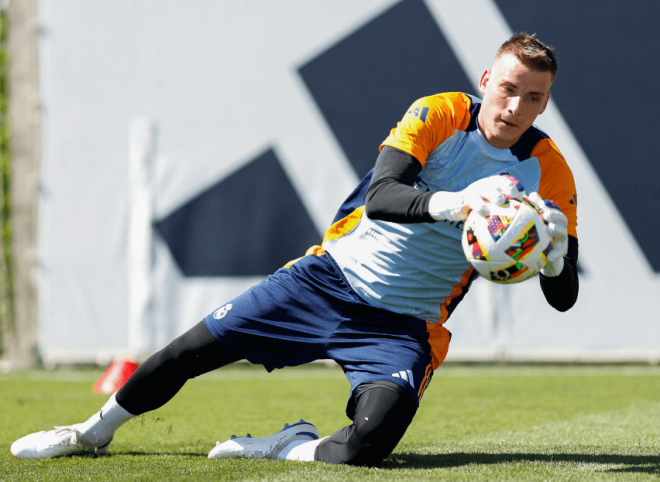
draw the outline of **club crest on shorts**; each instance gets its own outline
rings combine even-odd
[[[230,303],[223,306],[217,310],[213,313],[213,317],[216,319],[222,319],[233,306],[231,303]]]

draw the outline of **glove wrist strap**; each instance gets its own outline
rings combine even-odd
[[[460,215],[463,204],[462,200],[463,198],[462,194],[458,193],[441,191],[434,193],[429,202],[429,213],[432,218],[437,221],[442,221],[447,220],[454,221],[461,220],[455,216]]]
[[[556,277],[560,275],[563,270],[564,266],[564,258],[562,257],[557,260],[558,261],[552,262],[548,262],[541,270],[542,274],[547,277]]]

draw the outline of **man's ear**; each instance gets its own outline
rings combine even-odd
[[[486,89],[486,86],[488,82],[490,77],[490,73],[491,73],[489,69],[486,69],[482,75],[482,76],[479,83],[479,89],[482,94],[484,94]]]

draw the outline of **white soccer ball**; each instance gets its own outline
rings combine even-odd
[[[480,275],[490,281],[505,284],[517,283],[535,276],[545,265],[548,253],[552,248],[552,239],[548,231],[547,224],[541,216],[539,207],[526,197],[521,202],[513,199],[509,200],[507,206],[501,206],[491,203],[487,203],[490,213],[485,217],[475,211],[471,212],[464,225],[462,237],[462,246],[467,259]]]

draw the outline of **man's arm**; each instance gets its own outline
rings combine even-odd
[[[578,241],[575,235],[569,235],[569,219],[561,210],[559,204],[549,199],[544,200],[539,194],[534,192],[529,194],[529,199],[537,205],[541,211],[542,218],[546,221],[549,233],[553,241],[552,249],[547,253],[547,262],[539,274],[541,287],[548,303],[560,312],[565,312],[573,306],[578,298],[579,284],[577,269],[578,253]]]
[[[549,304],[560,312],[564,312],[570,309],[575,303],[578,296],[579,286],[579,282],[577,270],[578,250],[578,239],[570,235],[568,237],[568,251],[564,259],[564,267],[559,275],[555,277],[549,277],[539,273],[541,287],[546,299]]]
[[[460,192],[426,192],[415,189],[413,185],[422,168],[421,164],[413,155],[392,147],[385,146],[378,157],[370,185],[365,196],[366,212],[368,217],[372,219],[400,223],[417,223],[449,220],[456,221],[465,220],[471,210],[475,210],[483,214],[487,213],[486,200],[502,205],[510,198],[520,199],[524,193],[516,180],[509,176],[497,175],[478,180]]]
[[[429,202],[433,193],[421,191],[412,187],[422,168],[421,163],[411,154],[389,146],[384,146],[378,157],[370,184],[365,197],[366,214],[370,219],[401,223],[433,222],[434,220],[429,213]]]

